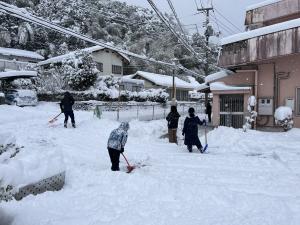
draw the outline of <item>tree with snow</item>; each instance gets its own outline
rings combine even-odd
[[[246,121],[246,122],[243,127],[244,132],[246,132],[249,128],[254,129],[254,123],[256,119],[257,115],[257,112],[254,110],[256,105],[256,100],[255,96],[250,96],[248,99],[248,107],[247,107],[249,114],[250,115],[245,117]]]

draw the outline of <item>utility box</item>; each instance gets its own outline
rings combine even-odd
[[[286,98],[285,101],[285,106],[287,106],[291,108],[293,112],[295,108],[295,102],[294,98]]]
[[[271,98],[260,98],[258,102],[258,115],[273,115],[273,99]]]

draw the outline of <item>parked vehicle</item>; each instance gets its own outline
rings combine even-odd
[[[3,92],[0,92],[0,105],[4,104],[5,102],[5,96]]]
[[[36,91],[32,90],[24,89],[10,89],[5,92],[5,102],[10,105],[25,106],[36,106],[38,102],[37,95]]]

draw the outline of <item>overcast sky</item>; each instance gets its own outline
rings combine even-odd
[[[264,0],[212,0],[212,2],[215,9],[215,16],[212,12],[212,23],[215,30],[219,29],[222,33],[222,37],[228,36],[235,33],[238,33],[244,30],[245,8],[250,5],[258,3]],[[197,24],[200,30],[202,26],[205,19],[204,14],[193,15],[198,12],[197,11],[195,0],[171,0],[182,23],[186,25],[191,24]],[[170,12],[170,9],[168,5],[167,0],[153,0],[162,12]],[[131,5],[136,5],[150,8],[149,3],[145,0],[119,0],[125,2]],[[196,31],[196,26],[192,25],[191,26],[187,26],[191,32]],[[202,4],[206,4],[211,1],[211,0],[202,0]],[[197,0],[199,8],[201,0]],[[219,27],[216,23],[216,17],[219,25]]]

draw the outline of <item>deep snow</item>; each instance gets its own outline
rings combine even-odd
[[[146,166],[128,174],[124,172],[111,172],[106,143],[110,131],[118,126],[118,122],[106,119],[99,120],[93,116],[92,112],[74,112],[78,128],[63,128],[63,117],[52,126],[48,126],[47,121],[58,112],[57,105],[42,103],[36,107],[19,108],[14,106],[0,106],[0,121],[1,131],[14,133],[17,139],[17,144],[25,146],[15,159],[20,159],[28,154],[44,155],[58,152],[63,158],[63,165],[66,170],[66,184],[63,190],[58,192],[49,192],[36,196],[28,196],[21,201],[1,202],[0,217],[0,225],[97,225],[101,224],[118,225],[161,225],[248,225],[252,224],[289,225],[298,225],[300,220],[300,129],[294,129],[286,133],[265,133],[251,130],[245,133],[241,130],[221,127],[208,133],[209,149],[207,154],[200,154],[195,149],[193,153],[188,153],[181,140],[179,146],[169,144],[167,139],[161,139],[160,136],[166,133],[166,120],[149,121],[131,121],[128,142],[125,148],[125,153],[131,163],[143,162]],[[121,159],[121,167],[125,170],[125,161]]]

